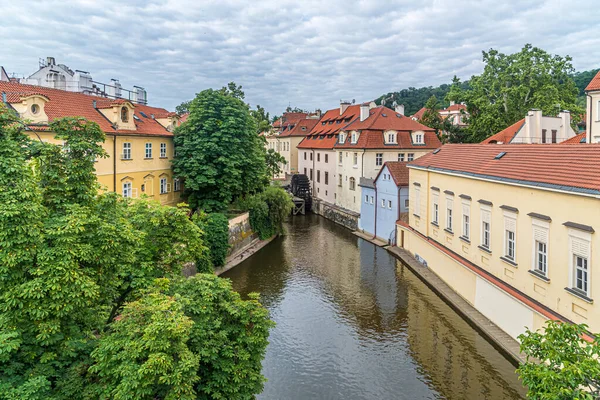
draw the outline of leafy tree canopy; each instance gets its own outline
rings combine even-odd
[[[528,398],[539,400],[594,400],[600,398],[600,342],[597,337],[592,343],[583,339],[587,329],[587,325],[575,325],[553,321],[548,321],[543,332],[533,332],[528,329],[526,333],[519,336],[521,343],[521,351],[527,355],[527,361],[518,368],[519,377],[528,388]]]
[[[266,160],[267,170],[270,177],[274,177],[278,175],[278,174],[282,172],[281,166],[287,164],[286,159],[279,153],[273,149],[268,149],[266,152]]]
[[[0,399],[121,399],[232,398],[231,393],[239,394],[238,398],[250,398],[261,390],[263,379],[260,373],[270,322],[265,311],[255,299],[243,302],[227,283],[212,274],[198,274],[193,280],[181,277],[182,266],[207,257],[208,250],[203,242],[203,232],[188,217],[188,209],[161,206],[152,200],[126,200],[114,193],[99,194],[94,171],[95,159],[105,156],[101,146],[104,134],[97,125],[79,118],[58,119],[51,123],[50,128],[65,143],[64,147],[29,139],[21,130],[22,124],[0,104],[0,203],[0,385]]]
[[[174,133],[174,141],[177,154],[173,162],[174,171],[177,176],[185,180],[186,194],[191,205],[209,211],[224,211],[229,203],[238,197],[261,191],[269,183],[266,169],[264,141],[256,133],[256,123],[247,106],[239,97],[240,88],[231,83],[230,86],[217,91],[210,89],[200,92],[190,105],[190,114],[187,122],[176,129]]]

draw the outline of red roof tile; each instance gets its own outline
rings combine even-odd
[[[586,132],[581,132],[583,133],[578,134],[575,136],[560,143],[561,144],[575,144],[586,143]]]
[[[407,162],[389,161],[385,162],[375,179],[376,182],[380,175],[386,166],[390,173],[397,187],[398,186],[407,186],[409,183],[409,170],[407,167]]]
[[[423,115],[427,110],[427,108],[423,107],[421,109],[411,116],[411,118],[417,118],[419,121],[423,116]]]
[[[482,144],[449,144],[443,146],[437,154],[429,153],[409,163],[409,167],[418,167],[434,171],[439,170],[452,172],[468,176],[476,176],[503,181],[535,184],[540,187],[544,186],[561,190],[572,190],[587,193],[600,194],[600,176],[597,172],[600,168],[600,144],[574,144],[566,147],[560,144],[530,144],[517,146],[508,144],[491,146]],[[495,159],[500,153],[505,153],[501,158]]]
[[[393,110],[384,106],[379,106],[370,110],[370,116],[363,121],[356,120],[343,129],[347,131],[368,129],[366,130],[385,130],[408,131],[415,131],[419,130],[430,131],[434,130],[406,116],[397,113]]]
[[[349,105],[344,111],[344,113],[340,114],[340,108],[329,110],[323,114],[321,118],[314,126],[308,136],[299,143],[298,148],[305,148],[332,149],[337,141],[337,135],[342,129],[359,116],[360,109],[360,105]]]
[[[503,130],[489,137],[481,142],[483,144],[495,144],[497,143],[506,144],[510,143],[518,131],[521,129],[525,122],[525,119],[521,119]]]
[[[456,111],[465,110],[465,112],[467,108],[466,105],[462,104],[453,104],[441,111]]]
[[[600,71],[598,71],[598,72],[595,76],[589,83],[586,88],[585,91],[591,91],[600,90]]]
[[[112,104],[120,104],[128,101],[123,99],[114,100],[101,97],[30,85],[26,85],[14,82],[0,82],[0,92],[6,93],[8,103],[19,103],[22,97],[34,94],[40,94],[48,98],[44,110],[50,121],[63,117],[82,117],[90,121],[96,122],[105,133],[112,133],[173,136],[169,131],[151,116],[164,115],[170,115],[169,111],[161,108],[138,104],[134,104],[134,114],[138,119],[134,120],[137,130],[118,130],[113,127],[111,122],[93,105],[95,100],[97,108]],[[140,113],[144,112],[145,116]]]
[[[285,129],[286,130],[282,130],[279,136],[281,137],[298,136],[305,136],[309,134],[314,127],[318,123],[318,119],[301,119],[292,124],[288,124],[284,125]]]

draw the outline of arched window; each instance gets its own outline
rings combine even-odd
[[[121,110],[121,121],[125,123],[127,123],[129,118],[128,119],[129,115],[127,107],[122,107]]]

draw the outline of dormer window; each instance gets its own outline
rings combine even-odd
[[[125,106],[121,108],[121,120],[123,123],[127,123],[129,120],[129,113],[127,107],[125,107]]]
[[[356,144],[357,142],[357,134],[356,132],[352,132],[351,137],[351,142],[352,144]]]
[[[397,143],[397,133],[395,132],[388,132],[387,135],[387,143],[390,144]]]
[[[340,133],[339,138],[339,143],[344,143],[345,141],[345,135],[344,133]]]
[[[40,111],[40,106],[37,104],[33,104],[31,107],[31,113],[35,115],[37,115]]]

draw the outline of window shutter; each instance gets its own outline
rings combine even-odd
[[[482,215],[481,217],[483,222],[485,222],[489,224],[491,221],[491,215],[489,211],[482,211]]]
[[[516,232],[516,220],[511,218],[505,218],[505,230],[509,231]]]
[[[469,205],[465,204],[463,204],[462,207],[462,211],[463,215],[469,216],[470,212],[470,208]]]
[[[575,237],[571,237],[571,252],[576,255],[587,258],[589,253],[589,242],[586,241],[582,239]]]
[[[548,243],[548,231],[545,229],[535,226],[533,226],[533,231],[534,241],[537,241],[543,243]]]
[[[453,200],[449,199],[446,199],[446,201],[447,209],[448,209],[452,210],[453,206]]]

